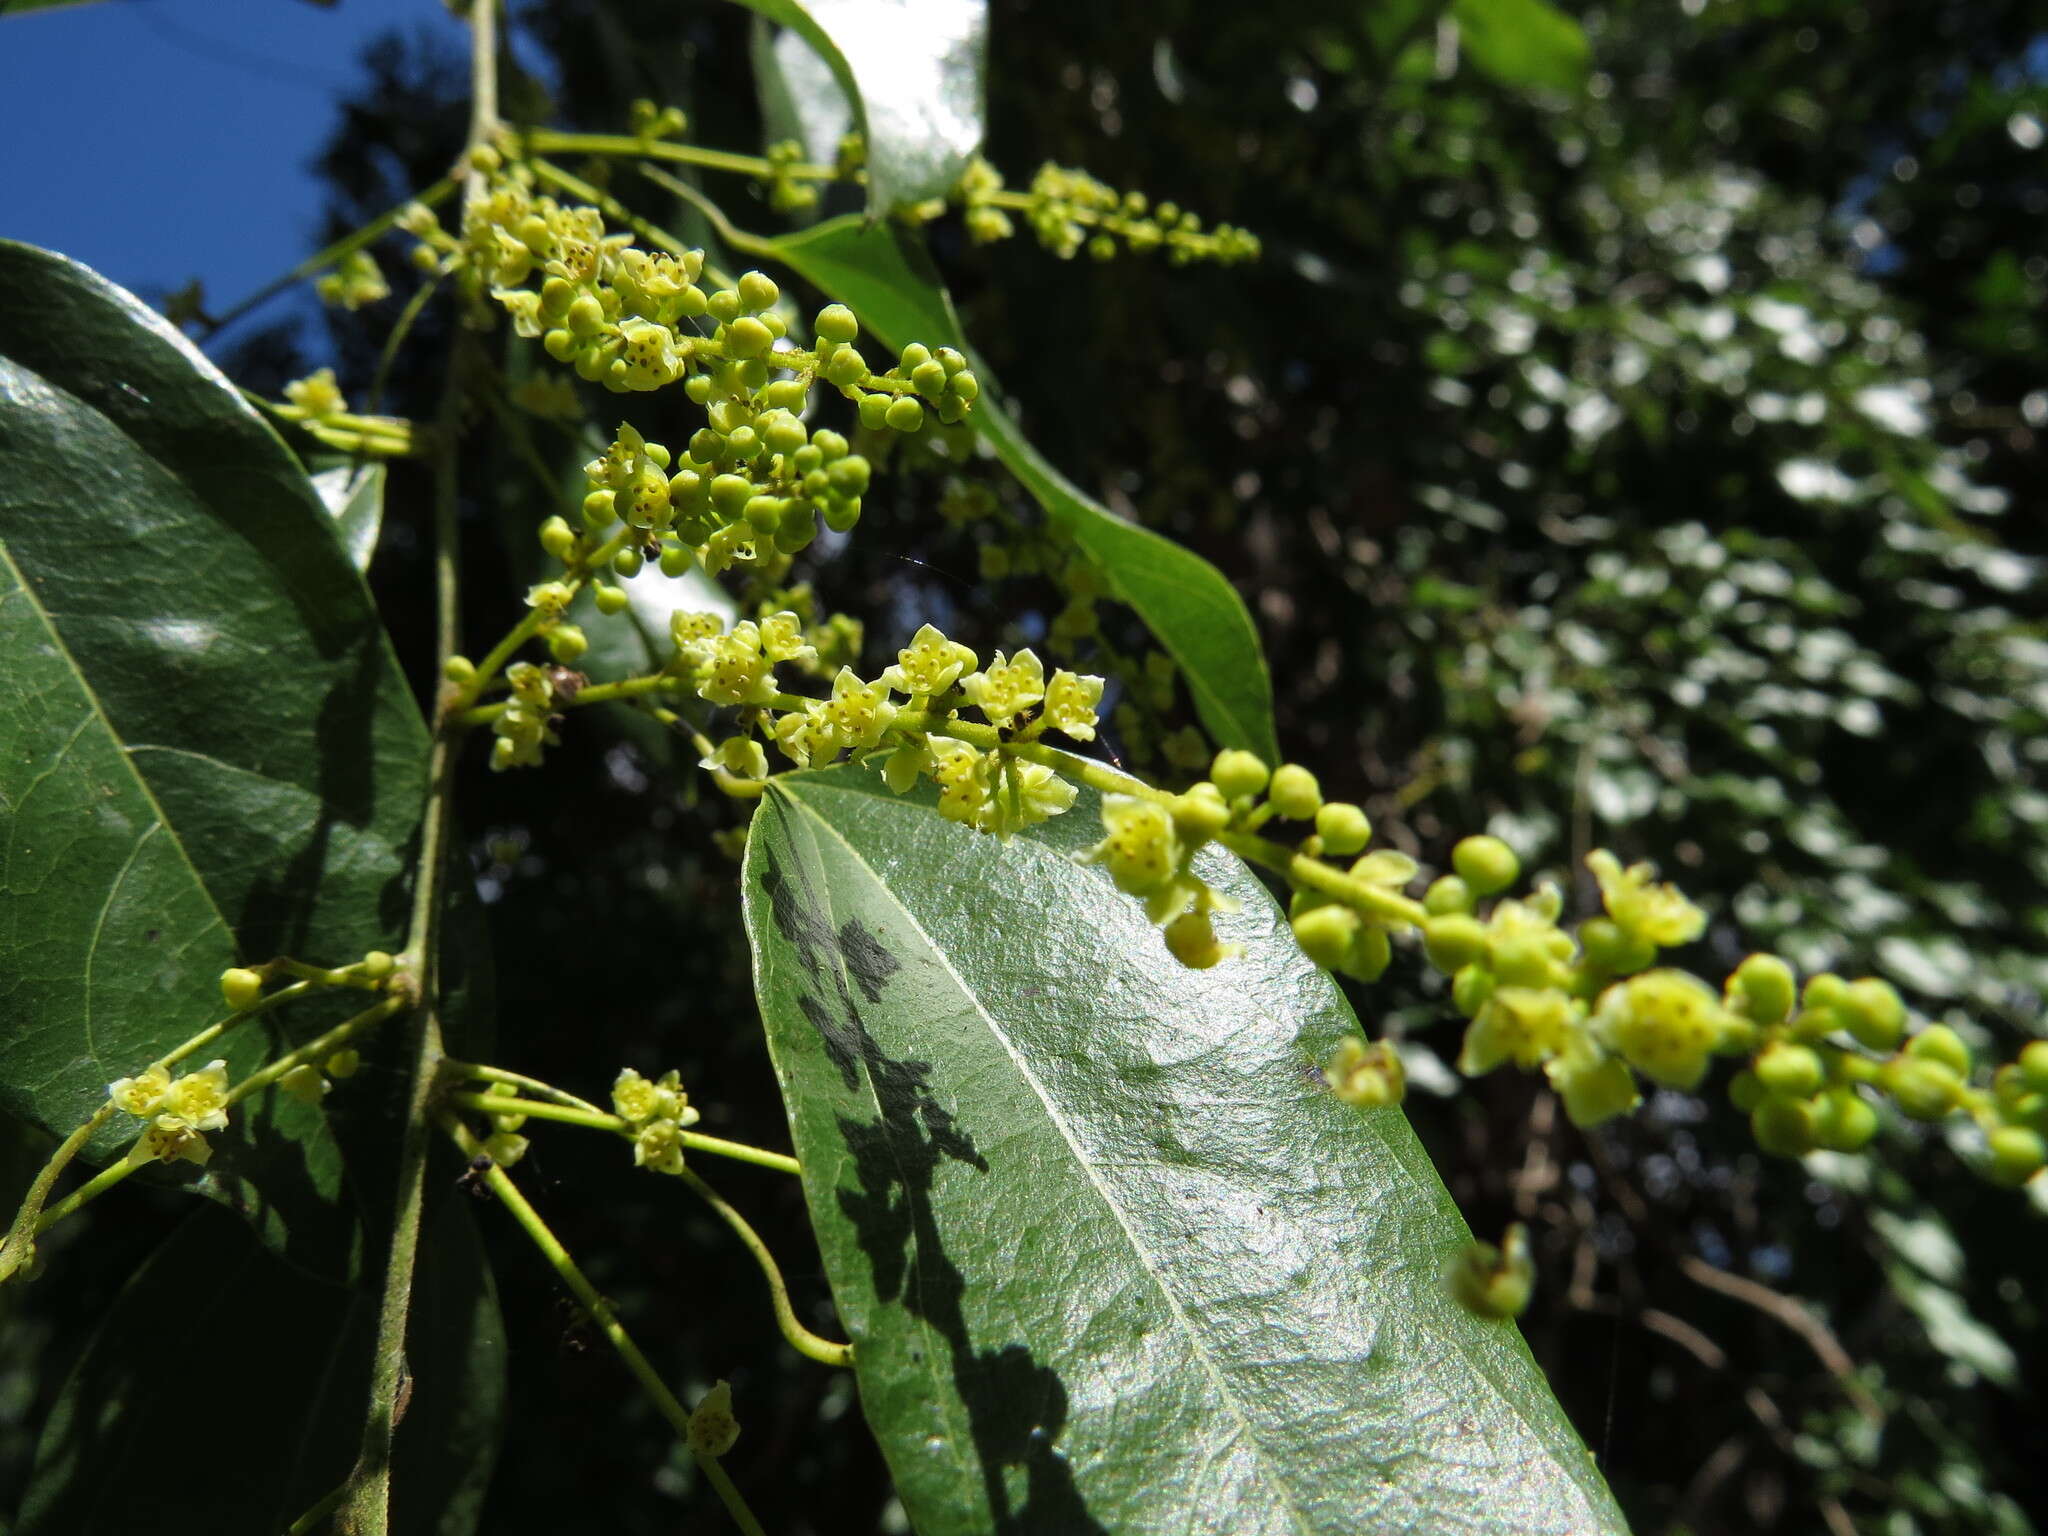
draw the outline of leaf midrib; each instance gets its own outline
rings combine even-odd
[[[1292,1483],[1280,1473],[1230,1383],[1212,1357],[1201,1334],[1171,1288],[1165,1283],[1149,1249],[1127,1222],[1119,1202],[1113,1199],[1040,1081],[955,966],[950,957],[868,861],[826,818],[785,787],[782,792],[817,825],[824,828],[917,933],[1012,1062],[1016,1072],[1036,1095],[1075,1163],[1117,1224],[1137,1262],[1179,1326],[1193,1353],[1276,1491],[1294,1529],[1303,1536],[1314,1535],[1292,1493]]]

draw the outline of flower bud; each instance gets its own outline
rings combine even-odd
[[[351,1077],[360,1067],[360,1053],[353,1047],[334,1052],[323,1064],[325,1074],[330,1078],[339,1080]]]
[[[1321,1074],[1337,1098],[1359,1108],[1377,1108],[1400,1104],[1405,1096],[1405,1068],[1396,1048],[1388,1041],[1367,1042],[1356,1036],[1344,1036]]]
[[[1433,881],[1424,894],[1423,903],[1425,910],[1434,915],[1470,914],[1475,903],[1473,893],[1463,880],[1455,875],[1444,875]]]
[[[1273,773],[1269,787],[1269,800],[1278,815],[1289,820],[1308,821],[1313,819],[1322,803],[1320,788],[1315,776],[1306,768],[1296,764],[1284,764]]]
[[[576,542],[576,534],[566,520],[559,516],[551,516],[541,526],[538,537],[545,552],[558,559],[567,560],[572,552]]]
[[[1873,1050],[1888,1051],[1896,1048],[1905,1028],[1907,1017],[1904,1003],[1890,983],[1878,978],[1863,978],[1847,986],[1835,1009],[1843,1025],[1858,1042]]]
[[[252,1007],[262,998],[263,978],[258,972],[244,968],[229,968],[222,973],[220,983],[223,999],[232,1012],[241,1012]]]
[[[2005,1125],[1991,1131],[1987,1139],[1988,1149],[1987,1174],[1997,1183],[2016,1187],[2028,1181],[2048,1162],[2048,1146],[2039,1133],[2025,1127]]]
[[[1817,1113],[1813,1104],[1805,1099],[1769,1096],[1756,1106],[1750,1116],[1752,1132],[1759,1148],[1768,1154],[1790,1157],[1800,1156],[1815,1149],[1817,1142]]]
[[[1647,968],[1655,962],[1657,950],[1654,944],[1626,930],[1608,917],[1587,919],[1578,929],[1578,938],[1587,962],[1603,973],[1616,976],[1630,975]]]
[[[1729,977],[1730,1003],[1746,1017],[1758,1023],[1772,1025],[1783,1023],[1789,1017],[1796,998],[1796,981],[1790,966],[1776,955],[1750,954]]]
[[[1512,885],[1520,876],[1519,858],[1501,839],[1488,836],[1472,836],[1461,840],[1453,849],[1452,862],[1456,872],[1477,896],[1492,895]]]
[[[1333,970],[1342,966],[1363,923],[1357,911],[1340,904],[1331,903],[1304,911],[1292,919],[1292,928],[1303,952],[1320,967]]]
[[[1475,1241],[1467,1244],[1452,1257],[1444,1273],[1448,1290],[1460,1306],[1482,1317],[1505,1319],[1518,1316],[1525,1310],[1533,1290],[1535,1271],[1524,1225],[1516,1223],[1509,1226],[1500,1246]]]
[[[907,434],[920,431],[924,420],[924,410],[920,402],[910,396],[902,396],[889,403],[883,414],[883,421],[890,429]]]
[[[838,344],[851,344],[859,336],[859,326],[855,313],[844,305],[835,303],[818,312],[814,325],[815,333],[826,341]]]
[[[1320,807],[1315,816],[1316,830],[1326,853],[1341,856],[1355,854],[1364,848],[1371,838],[1371,823],[1359,806],[1345,802],[1329,802]]]
[[[1211,840],[1228,826],[1230,815],[1229,807],[1220,791],[1211,783],[1199,782],[1173,800],[1172,812],[1177,832],[1188,842],[1198,844]]]
[[[332,1086],[322,1073],[310,1064],[301,1064],[284,1075],[278,1082],[279,1088],[297,1100],[310,1104],[318,1104]]]
[[[1453,975],[1479,959],[1486,952],[1487,936],[1483,925],[1467,913],[1450,912],[1431,916],[1423,924],[1425,950],[1431,964],[1447,975]]]
[[[575,625],[563,623],[549,631],[546,638],[550,654],[556,662],[567,666],[580,658],[588,648],[588,640],[581,628]]]
[[[1963,1088],[1959,1075],[1943,1061],[1902,1054],[1886,1063],[1879,1073],[1879,1083],[1909,1118],[1925,1122],[1941,1120],[1955,1108]]]
[[[1239,950],[1239,946],[1219,944],[1207,912],[1189,911],[1172,920],[1164,928],[1164,939],[1169,950],[1181,964],[1191,969],[1209,969]]]
[[[1768,1093],[1799,1098],[1810,1097],[1819,1090],[1825,1080],[1825,1069],[1819,1055],[1809,1047],[1780,1041],[1767,1046],[1756,1058],[1752,1070]]]
[[[1946,1066],[1959,1078],[1966,1077],[1972,1066],[1972,1054],[1969,1047],[1951,1027],[1941,1024],[1931,1024],[1912,1036],[1905,1045],[1905,1053],[1914,1057],[1939,1062]]]
[[[1227,749],[1216,754],[1211,770],[1211,779],[1226,799],[1233,800],[1257,795],[1267,787],[1269,772],[1265,764],[1253,753],[1238,749]]]
[[[2017,1059],[2017,1066],[2028,1087],[2038,1092],[2048,1092],[2048,1040],[2037,1040],[2030,1043],[2021,1050]]]
[[[1881,1124],[1875,1108],[1851,1087],[1845,1085],[1832,1089],[1820,1096],[1817,1133],[1820,1146],[1827,1150],[1845,1153],[1861,1152],[1875,1137]]]

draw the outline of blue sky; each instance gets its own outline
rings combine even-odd
[[[313,251],[322,193],[308,166],[337,120],[339,100],[362,78],[356,61],[366,41],[390,28],[425,28],[461,45],[465,30],[439,0],[341,0],[329,9],[299,0],[105,0],[0,19],[0,235],[59,250],[133,289],[170,289],[195,276],[203,280],[210,307],[222,309]]]

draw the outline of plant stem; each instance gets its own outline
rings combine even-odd
[[[791,1346],[810,1359],[835,1367],[850,1367],[853,1360],[852,1345],[827,1341],[805,1328],[794,1314],[783,1277],[765,1243],[740,1214],[687,1166],[679,1176],[714,1209],[746,1246],[755,1259],[767,1281],[778,1326]]]
[[[536,129],[524,135],[524,146],[529,152],[603,155],[662,160],[732,173],[767,181],[779,175],[802,181],[833,181],[839,179],[836,168],[810,163],[795,163],[779,169],[763,158],[657,139]]]
[[[369,1399],[359,1453],[337,1513],[336,1527],[347,1536],[385,1536],[390,1524],[391,1451],[405,1371],[405,1343],[423,1207],[430,1116],[444,1054],[438,1011],[439,922],[452,828],[454,774],[461,736],[449,726],[445,689],[436,707],[411,922],[399,974],[409,976],[416,1021],[412,1039],[412,1080],[401,1147],[397,1194],[372,1361]],[[459,445],[467,348],[457,347],[443,391],[434,451],[435,510],[436,678],[457,650],[460,631],[458,548]],[[472,111],[466,153],[465,203],[479,198],[486,184],[472,154],[497,132],[497,0],[471,0]]]
[[[651,165],[641,165],[641,172],[648,180],[690,203],[710,222],[721,239],[731,248],[745,254],[771,259],[779,259],[772,242],[738,229],[728,218],[720,207],[699,190]]]
[[[411,1006],[407,998],[400,996],[385,999],[258,1070],[232,1089],[227,1096],[227,1104],[231,1106],[269,1086],[300,1066],[320,1061],[378,1024]]]
[[[613,1347],[652,1403],[677,1433],[746,1536],[765,1536],[761,1526],[716,1460],[700,1450],[690,1436],[690,1416],[619,1321],[611,1303],[596,1289],[545,1222],[500,1167],[494,1163],[482,1172],[486,1185],[539,1250]],[[472,1162],[482,1153],[482,1144],[453,1114],[443,1111],[437,1118],[442,1129]]]
[[[495,1066],[468,1063],[449,1059],[444,1062],[444,1076],[450,1079],[465,1079],[487,1082],[500,1082],[545,1095],[559,1102],[582,1109],[591,1114],[603,1114],[598,1106],[569,1092],[534,1078]]]
[[[587,1106],[581,1108],[546,1102],[461,1091],[446,1093],[442,1102],[480,1113],[495,1115],[519,1115],[598,1130],[629,1137],[635,1133],[632,1124],[621,1117]],[[678,1135],[685,1149],[704,1152],[794,1175],[800,1174],[800,1166],[793,1157],[741,1143],[683,1130]]]

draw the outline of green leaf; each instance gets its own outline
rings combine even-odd
[[[1462,53],[1474,67],[1505,86],[1540,87],[1570,93],[1584,88],[1590,69],[1590,47],[1580,24],[1543,0],[1453,0],[1449,11],[1458,23]]]
[[[886,0],[738,0],[761,17],[798,34],[827,65],[851,107],[854,124],[866,136],[869,214],[879,216],[897,206],[947,194],[982,141],[985,104],[986,7],[978,0],[955,0],[943,6]]]
[[[1231,585],[1213,565],[1168,539],[1116,516],[1070,483],[1037,452],[996,398],[992,377],[963,336],[949,296],[894,231],[844,216],[771,242],[773,254],[829,295],[853,308],[865,326],[894,349],[912,340],[955,347],[968,354],[983,387],[971,418],[999,456],[1046,511],[1048,519],[1076,542],[1099,565],[1111,594],[1132,607],[1184,673],[1200,719],[1220,744],[1256,751],[1270,762],[1279,761],[1269,674],[1251,617]]]
[[[358,466],[342,465],[317,471],[309,477],[319,497],[329,511],[348,557],[358,573],[367,573],[381,529],[387,468],[381,462]]]
[[[203,1210],[179,1227],[121,1293],[61,1390],[41,1433],[15,1536],[126,1536],[135,1531],[185,1528],[215,1536],[275,1536],[348,1475],[359,1442],[378,1307],[376,1295],[323,1282],[272,1256],[237,1221]],[[504,1381],[503,1326],[470,1212],[450,1199],[431,1213],[421,1252],[409,1360],[414,1385],[394,1450],[393,1530],[406,1536],[469,1536],[498,1445]]]
[[[774,27],[758,16],[751,29],[750,50],[765,142],[793,140],[803,146],[805,157],[816,163],[833,164],[840,140],[853,125],[852,109],[831,70],[798,32]]]
[[[1400,1112],[1351,1110],[1321,1087],[1312,1067],[1356,1021],[1332,984],[1303,959],[1260,882],[1213,848],[1196,868],[1245,907],[1217,925],[1247,953],[1205,973],[1179,968],[1136,903],[1072,857],[1100,833],[1093,800],[1006,845],[939,819],[926,796],[892,797],[874,772],[851,766],[773,780],[754,824],[743,879],[757,990],[825,1262],[855,1353],[863,1404],[920,1536],[999,1531],[1285,1533],[1622,1531],[1622,1518],[1511,1323],[1477,1318],[1450,1302],[1439,1273],[1469,1234]]]
[[[72,261],[31,247],[0,241],[0,290],[35,297],[0,316],[0,639],[10,663],[0,675],[0,818],[9,875],[0,892],[0,1107],[62,1135],[104,1101],[105,1088],[222,1015],[217,976],[227,964],[287,953],[332,964],[400,943],[406,918],[409,853],[424,798],[427,735],[364,589],[312,484],[275,434],[187,341],[137,300]],[[339,1160],[320,1112],[266,1095],[216,1157],[200,1187],[260,1218],[271,1241],[314,1240],[304,1220],[341,1197]],[[279,1029],[311,1030],[322,1010],[302,1005],[296,1015],[236,1030],[218,1048],[239,1076],[267,1055]],[[96,1161],[116,1153],[134,1125],[110,1124],[87,1152]],[[323,1264],[347,1238],[331,1219],[320,1258],[295,1246],[294,1259]]]

